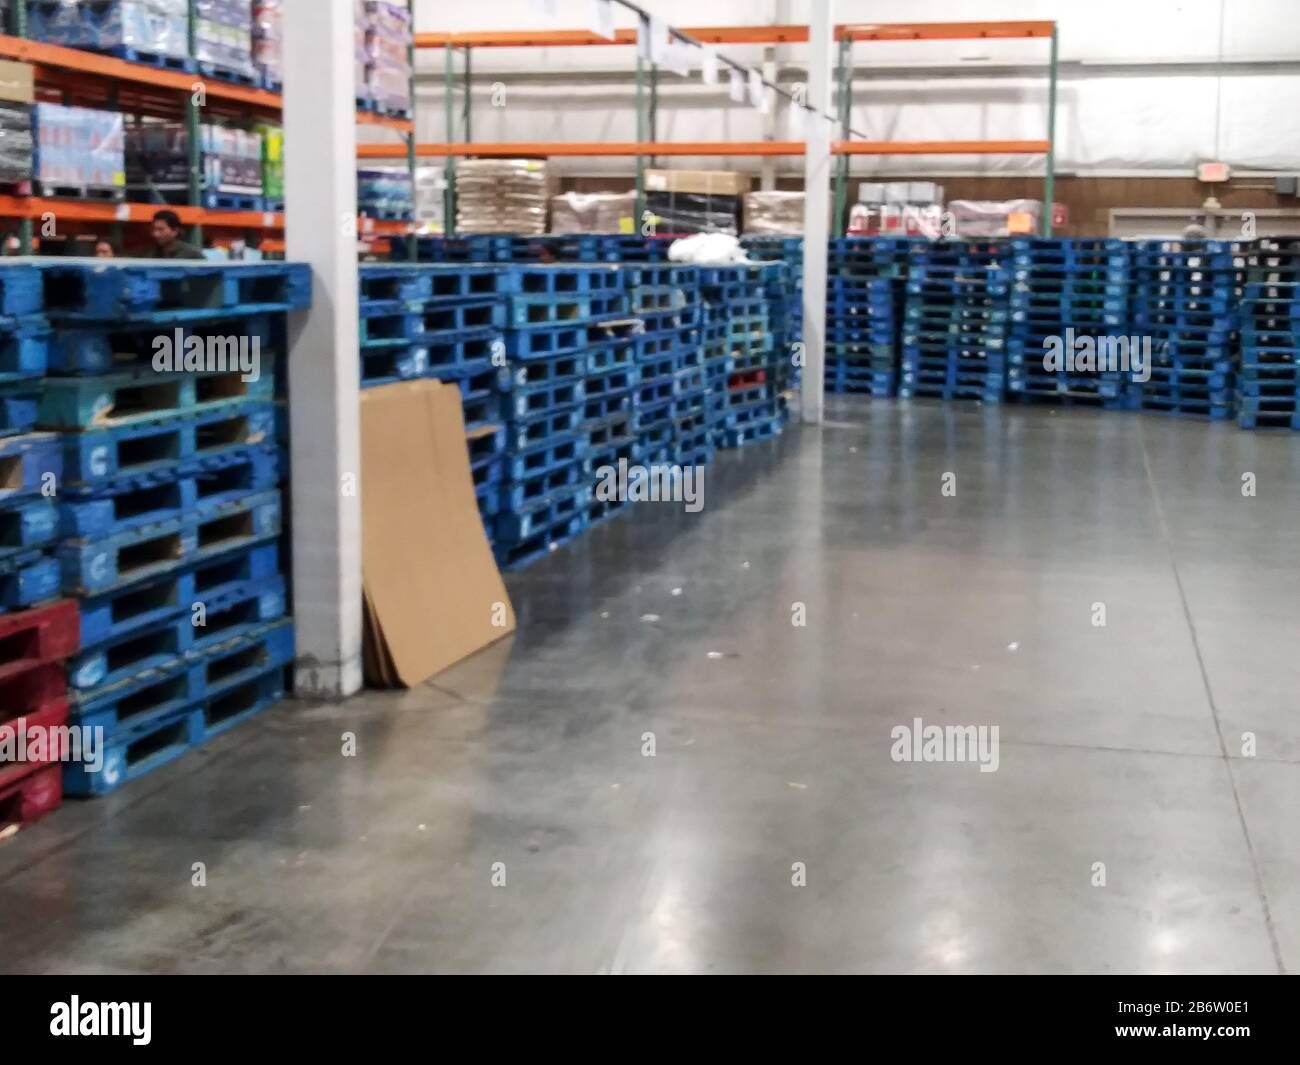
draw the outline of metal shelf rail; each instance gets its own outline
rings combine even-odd
[[[857,154],[1045,154],[1044,205],[1040,221],[1041,236],[1051,237],[1054,193],[1055,126],[1058,68],[1058,29],[1054,21],[1009,21],[995,22],[911,23],[846,25],[836,26],[835,35],[839,45],[836,67],[837,99],[842,140],[832,145],[832,151],[838,155],[835,184],[834,217],[842,232],[846,216],[849,179],[850,156]],[[1050,39],[1050,52],[1048,78],[1048,124],[1046,141],[945,142],[949,149],[932,144],[927,150],[918,141],[908,146],[898,145],[893,152],[874,152],[852,140],[850,134],[852,100],[853,44],[860,41],[891,42],[926,40],[974,40]],[[970,146],[969,152],[961,150],[963,143]]]
[[[1043,154],[1046,161],[1042,234],[1051,234],[1054,187],[1055,128],[1058,64],[1057,24],[1050,21],[986,21],[982,22],[909,23],[836,26],[834,35],[839,44],[836,75],[837,99],[835,120],[842,134],[831,150],[836,155],[835,216],[842,232],[847,202],[851,155]],[[1050,39],[1047,136],[1045,140],[930,141],[904,142],[856,140],[850,125],[852,102],[852,46],[856,41],[984,40],[1016,40]],[[643,210],[645,160],[661,156],[779,156],[804,154],[802,141],[724,142],[657,142],[657,68],[638,57],[636,69],[637,142],[513,142],[473,143],[471,135],[470,94],[473,48],[587,47],[635,46],[638,32],[622,28],[611,40],[586,30],[539,30],[415,34],[415,49],[443,49],[446,55],[445,78],[446,142],[415,144],[412,149],[417,158],[448,158],[446,232],[454,233],[455,205],[455,159],[467,157],[520,157],[631,156],[636,158],[637,217]],[[671,31],[690,43],[747,45],[808,43],[807,25],[773,25],[769,26],[697,27]],[[460,125],[461,139],[457,139],[455,55],[458,50],[464,55]],[[362,158],[398,158],[397,150],[381,145],[366,145],[359,150]],[[789,98],[791,94],[765,81],[767,85]]]
[[[214,210],[202,207],[200,143],[197,134],[203,110],[219,117],[277,118],[282,110],[282,95],[267,90],[27,39],[27,4],[18,2],[10,7],[8,33],[0,35],[0,57],[32,64],[38,93],[69,103],[75,100],[108,109],[165,118],[184,117],[190,132],[190,175],[187,205],[174,207],[184,224],[191,226],[194,240],[201,241],[204,227],[250,234],[284,229],[284,215],[270,212]],[[32,251],[34,220],[50,212],[68,221],[108,224],[115,241],[120,241],[125,224],[148,224],[160,204],[48,199],[36,196],[0,195],[0,218],[18,219],[23,254]],[[357,123],[398,133],[403,144],[390,146],[409,162],[413,182],[416,159],[416,120],[360,110],[356,114]],[[360,218],[358,234],[378,238],[408,235],[413,228],[407,223]],[[191,52],[194,44],[195,0],[190,0]],[[283,251],[282,241],[269,241],[271,251]],[[413,77],[410,93],[414,110],[416,97]],[[202,84],[203,94],[195,93],[196,84]],[[414,69],[414,44],[410,53]]]

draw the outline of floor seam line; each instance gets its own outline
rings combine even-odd
[[[1138,436],[1141,444],[1144,467],[1161,537],[1167,551],[1174,580],[1200,674],[1203,688],[1220,748],[1220,757],[1225,767],[1234,804],[1249,856],[1263,914],[1266,929],[1279,974],[1287,973],[1257,855],[1242,804],[1232,760],[1228,755],[1222,724],[1198,636],[1170,537],[1168,523],[1159,494],[1143,427],[1139,421]]]

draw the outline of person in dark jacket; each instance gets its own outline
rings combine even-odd
[[[152,258],[190,260],[203,260],[204,256],[201,249],[180,239],[182,224],[176,212],[169,210],[160,210],[154,215],[151,225],[151,235],[154,242]]]

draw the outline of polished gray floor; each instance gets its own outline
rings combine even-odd
[[[1242,434],[1235,427],[1115,414],[839,401],[826,426],[725,457],[708,471],[703,513],[647,503],[510,581],[521,631],[415,692],[373,694],[340,707],[289,705],[106,801],[74,805],[0,847],[0,968],[11,971],[218,972],[1280,972],[1300,965],[1300,437]],[[926,724],[999,726],[1000,765],[893,762],[891,729],[920,717]],[[341,757],[343,732],[357,734],[358,757]],[[206,863],[207,887],[192,887],[193,863]],[[1242,496],[1245,473],[1256,475],[1257,495]]]

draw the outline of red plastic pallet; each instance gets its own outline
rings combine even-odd
[[[64,600],[46,607],[0,616],[0,683],[35,666],[66,659],[77,651],[80,645],[80,621],[77,603],[72,600]]]
[[[0,759],[5,757],[7,749],[18,748],[23,737],[35,728],[52,729],[67,724],[69,715],[63,667],[55,662],[31,668],[19,676],[0,681]],[[8,762],[0,760],[0,791],[30,774],[41,765],[60,761],[65,757],[64,744],[66,737],[61,733],[51,737],[47,734],[43,757],[37,762]]]
[[[754,370],[735,373],[730,376],[728,384],[729,390],[741,390],[759,385],[766,384],[767,374],[765,370]]]
[[[62,801],[62,765],[52,765],[41,769],[18,781],[0,788],[0,840],[9,835],[8,830],[15,825],[21,827],[29,825],[59,807]]]

